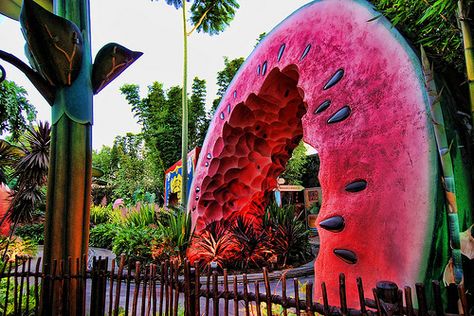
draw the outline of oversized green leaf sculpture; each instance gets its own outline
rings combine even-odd
[[[20,22],[22,26],[22,30],[28,46],[29,51],[35,62],[33,66],[51,85],[58,86],[70,86],[79,73],[83,55],[83,40],[81,32],[75,24],[46,10],[32,0],[24,0],[23,6],[20,17]]]
[[[107,85],[118,76],[144,53],[132,51],[121,45],[116,43],[109,43],[100,49],[100,50],[96,56],[93,67],[92,76],[92,83],[94,95],[99,92]]]
[[[52,111],[52,122],[50,162],[48,180],[45,227],[44,263],[43,272],[51,275],[53,262],[61,260],[66,263],[69,258],[81,258],[88,253],[89,219],[92,166],[93,93],[97,93],[122,72],[141,55],[117,44],[108,44],[99,52],[93,67],[91,58],[89,0],[54,0],[54,14],[50,12],[52,0],[24,0],[20,14],[19,7],[21,0],[0,0],[0,13],[20,20],[26,41],[26,54],[33,68],[31,68],[17,57],[0,49],[0,58],[21,70],[32,82],[50,104]],[[66,299],[60,299],[63,292],[61,285],[46,282],[43,286],[42,293],[49,293],[41,296],[41,315],[83,315],[84,301],[82,296],[71,295]],[[84,284],[72,279],[69,288],[70,293],[81,293]],[[0,65],[0,79],[5,78],[5,71]]]

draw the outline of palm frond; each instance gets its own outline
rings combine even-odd
[[[7,169],[12,167],[20,157],[24,154],[22,150],[16,146],[11,144],[5,140],[0,140],[0,183],[7,183]]]

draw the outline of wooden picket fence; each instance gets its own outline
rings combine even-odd
[[[340,298],[338,306],[329,306],[325,283],[321,284],[323,303],[313,302],[313,284],[309,281],[302,286],[297,278],[288,280],[283,273],[277,284],[270,282],[268,270],[263,267],[261,279],[249,281],[247,274],[229,276],[225,269],[222,274],[209,270],[202,272],[198,265],[191,266],[186,260],[182,265],[170,261],[144,266],[139,263],[126,263],[123,257],[117,264],[113,259],[110,268],[107,259],[99,258],[92,259],[92,267],[88,269],[86,260],[68,260],[68,262],[54,262],[49,274],[42,273],[41,260],[32,265],[32,258],[24,259],[18,258],[0,271],[0,280],[6,288],[4,303],[0,302],[0,315],[40,315],[39,304],[53,304],[48,299],[51,295],[41,291],[50,291],[53,286],[61,288],[61,303],[48,306],[51,315],[67,315],[71,296],[77,295],[76,302],[82,306],[75,307],[78,315],[163,315],[167,316],[188,315],[286,315],[312,315],[316,313],[327,316],[378,316],[387,315],[428,316],[457,315],[458,305],[465,311],[463,315],[471,315],[463,285],[452,288],[457,294],[454,312],[442,303],[440,282],[433,281],[434,311],[428,311],[426,290],[422,284],[416,284],[414,297],[410,287],[406,287],[402,290],[390,282],[382,282],[368,292],[364,291],[362,280],[358,277],[357,282],[360,305],[358,309],[348,308],[346,298],[346,280],[342,273],[339,278],[339,288]],[[414,308],[413,302],[416,297],[418,308]],[[71,286],[75,282],[79,282],[81,286]],[[281,294],[277,296],[276,285]]]

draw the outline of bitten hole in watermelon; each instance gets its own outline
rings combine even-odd
[[[218,138],[212,152],[207,154],[206,158],[201,163],[209,169],[198,190],[206,193],[201,196],[196,196],[196,202],[200,217],[196,223],[198,230],[214,220],[220,220],[224,214],[233,213],[233,216],[244,215],[255,219],[262,215],[267,201],[265,192],[271,191],[276,185],[276,178],[284,169],[293,151],[303,136],[302,119],[307,107],[303,100],[302,90],[297,88],[299,76],[297,66],[291,65],[281,71],[277,68],[272,69],[267,76],[259,92],[250,94],[246,101],[236,105],[227,117],[220,113],[220,119],[225,119],[222,132],[222,137]]]

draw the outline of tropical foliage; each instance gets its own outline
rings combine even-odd
[[[111,249],[118,256],[124,254],[128,260],[136,261],[149,262],[166,259],[174,259],[183,260],[192,235],[190,214],[180,209],[168,209],[160,208],[156,205],[139,203],[135,206],[123,209],[114,209],[107,207],[95,206],[92,212],[97,224],[91,228],[89,242],[91,246]]]
[[[5,215],[13,224],[12,235],[18,223],[24,223],[32,221],[38,208],[44,206],[45,196],[45,188],[49,165],[49,156],[50,128],[49,124],[40,122],[36,127],[26,126],[26,133],[21,136],[18,145],[12,145],[4,141],[0,141],[0,172],[5,182],[12,184],[13,193],[10,207]],[[4,218],[0,218],[0,223],[4,222]]]
[[[205,229],[194,237],[193,247],[190,251],[190,255],[199,254],[198,259],[201,267],[208,268],[211,262],[215,263],[221,268],[234,268],[245,271],[252,268],[259,268],[270,265],[284,267],[309,261],[312,257],[308,233],[304,220],[300,214],[295,214],[294,208],[290,206],[281,208],[272,203],[267,208],[262,222],[252,222],[244,217],[237,217],[233,222],[223,221],[216,221],[207,225]]]
[[[292,155],[287,164],[284,172],[279,176],[285,179],[288,184],[299,185],[303,184],[303,176],[306,170],[307,164],[308,164],[307,151],[303,141],[301,141],[293,151]]]
[[[457,1],[445,0],[424,0],[420,1],[404,0],[372,0],[377,9],[381,11],[404,35],[414,43],[418,45],[423,45],[428,52],[431,58],[435,58],[435,63],[440,67],[455,67],[460,73],[464,72],[464,59],[462,47],[462,40],[457,20],[457,10],[458,6]],[[467,1],[467,6],[471,5],[473,1]]]
[[[20,146],[22,153],[21,158],[13,165],[14,171],[12,177],[16,179],[16,183],[12,197],[11,207],[8,212],[9,217],[14,226],[20,222],[26,222],[32,220],[34,211],[40,203],[44,203],[45,197],[45,188],[49,166],[50,127],[48,122],[44,123],[40,122],[37,127],[28,127]]]
[[[11,81],[6,80],[1,82],[0,83],[0,135],[6,132],[11,134],[12,140],[16,141],[25,130],[27,126],[29,126],[36,120],[36,111],[33,105],[30,104],[27,98],[27,93],[25,89],[17,85]]]
[[[38,223],[26,224],[19,226],[18,225],[14,234],[24,240],[28,240],[40,245],[44,244],[44,224],[41,222],[36,222]]]
[[[152,175],[156,179],[161,179],[157,185],[161,192],[163,188],[164,171],[180,159],[181,131],[181,119],[182,115],[179,109],[182,99],[182,87],[176,86],[166,90],[162,84],[155,81],[148,89],[148,95],[144,98],[140,98],[138,85],[129,84],[121,87],[121,91],[132,106],[132,111],[140,124],[142,125],[142,131],[141,136],[144,141],[144,153],[143,157],[147,158],[145,166],[149,168],[148,174]],[[194,147],[201,145],[207,132],[208,122],[208,118],[205,109],[206,88],[205,81],[196,77],[193,82],[193,91],[188,104],[190,110],[189,127],[189,144],[188,151]],[[143,166],[139,169],[143,170]]]
[[[231,60],[225,56],[224,59],[224,69],[223,69],[217,73],[217,83],[218,89],[217,94],[217,98],[213,100],[212,107],[213,111],[215,111],[232,80],[241,66],[244,62],[244,57],[236,58]]]

